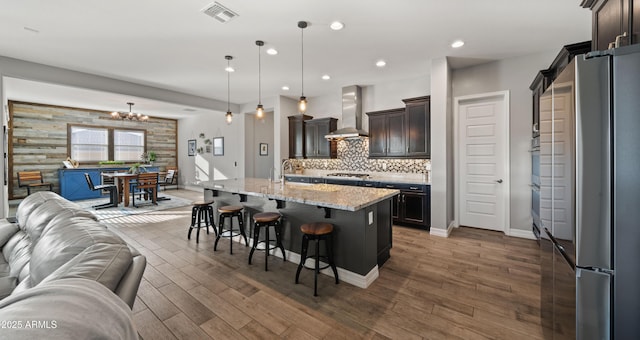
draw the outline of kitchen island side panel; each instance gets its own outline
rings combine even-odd
[[[214,199],[214,209],[226,205],[242,205],[245,209],[245,226],[248,234],[252,223],[252,216],[259,212],[279,212],[282,216],[283,231],[282,235],[284,248],[300,255],[302,236],[300,226],[305,223],[316,222],[326,222],[334,224],[334,232],[333,241],[335,262],[338,267],[360,275],[366,275],[378,265],[382,265],[389,257],[389,250],[391,246],[391,199],[386,199],[377,203],[356,211],[350,211],[335,209],[329,209],[329,217],[325,217],[326,212],[324,208],[295,202],[281,202],[282,207],[278,209],[276,201],[261,197],[241,195],[218,190],[211,190],[207,189],[204,197]],[[387,235],[386,240],[380,243],[378,238],[379,234]],[[321,254],[326,248],[321,244]],[[272,232],[270,239],[276,239]],[[219,219],[216,215],[216,226]]]

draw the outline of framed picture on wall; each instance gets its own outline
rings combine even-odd
[[[195,156],[196,152],[196,140],[194,139],[190,140],[188,140],[188,156]]]
[[[262,156],[267,156],[268,154],[268,144],[266,143],[259,143],[259,155]]]

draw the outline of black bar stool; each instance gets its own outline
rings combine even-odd
[[[248,260],[248,264],[251,265],[252,257],[255,250],[256,250],[259,243],[264,244],[264,249],[257,249],[260,250],[264,250],[265,254],[265,271],[268,271],[268,267],[267,260],[269,255],[269,251],[278,248],[282,251],[283,261],[286,261],[285,253],[281,237],[281,225],[280,221],[281,215],[275,212],[261,212],[263,213],[258,213],[253,216],[254,224],[253,245],[250,252]],[[273,247],[270,243],[269,227],[273,227],[276,235],[276,243]],[[260,230],[264,228],[265,230],[265,240],[259,241]]]
[[[247,237],[245,231],[243,219],[243,206],[224,206],[218,208],[219,216],[218,233],[214,245],[214,251],[216,251],[218,242],[221,237],[228,237],[230,240],[230,254],[232,254],[232,246],[233,242],[232,238],[238,235],[242,235],[245,241],[245,246],[248,246],[248,242]],[[237,229],[233,229],[233,217],[237,217],[239,228]],[[227,217],[229,220],[229,226],[226,232],[224,230],[224,221]]]
[[[195,201],[193,204],[191,219],[191,224],[188,231],[188,239],[190,240],[191,233],[193,229],[197,229],[196,236],[196,242],[199,243],[199,232],[201,227],[201,223],[204,222],[204,227],[206,230],[207,234],[209,234],[209,226],[211,226],[216,234],[218,233],[216,230],[213,217],[213,207],[210,205],[215,202],[212,200],[203,200],[199,201]]]
[[[333,225],[329,223],[317,222],[304,224],[299,228],[303,234],[301,255],[301,259],[296,272],[295,283],[298,284],[299,280],[299,275],[302,268],[310,269],[314,270],[314,296],[317,296],[317,278],[320,270],[330,267],[332,268],[335,278],[335,283],[338,284],[339,280],[337,271],[333,257],[333,247],[332,243]],[[311,257],[315,258],[315,264],[314,268],[305,266],[305,262],[308,256],[307,256],[309,240],[315,240],[315,254]],[[326,252],[326,256],[320,256],[319,245],[319,241],[325,240]],[[326,259],[329,264],[321,268],[319,265],[320,259]]]

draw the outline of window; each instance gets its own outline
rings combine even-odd
[[[131,161],[135,161],[140,160],[140,157],[145,150],[145,131],[127,130],[114,130],[114,160]]]
[[[71,144],[70,156],[73,160],[82,161],[94,161],[107,160],[108,158],[109,145],[108,140],[108,130],[103,128],[96,128],[76,126],[71,126]]]
[[[76,161],[85,162],[96,162],[108,160],[131,162],[139,161],[141,156],[146,150],[146,130],[122,129],[90,126],[74,125],[69,125],[68,130],[68,142],[70,157]]]

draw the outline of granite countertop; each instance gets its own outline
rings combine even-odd
[[[300,203],[348,211],[356,211],[399,194],[399,190],[326,184],[291,183],[287,181],[284,185],[278,182],[271,182],[267,179],[255,178],[241,178],[237,179],[219,180],[202,183],[204,188],[239,194]]]
[[[323,170],[305,170],[304,174],[285,174],[286,176],[299,177],[303,177],[326,178],[359,181],[370,181],[390,183],[427,185],[431,185],[427,175],[421,174],[389,173],[369,173],[369,177],[363,179],[351,177],[346,177],[326,176],[331,173],[343,173],[345,172],[350,173],[353,171],[333,170],[329,171]]]

